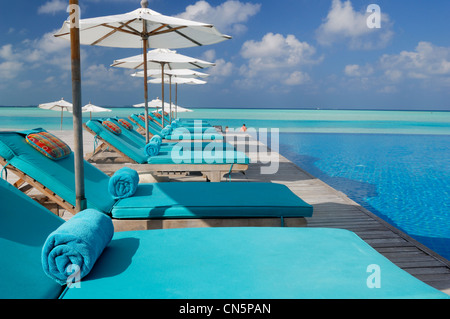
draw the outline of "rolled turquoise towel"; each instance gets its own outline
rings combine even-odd
[[[157,142],[149,142],[145,147],[145,151],[147,155],[147,156],[151,157],[156,156],[159,154],[160,146]]]
[[[150,142],[154,142],[158,144],[159,145],[163,144],[162,143],[162,138],[160,136],[156,135],[154,135],[150,140]]]
[[[128,167],[124,167],[115,172],[109,180],[108,189],[111,195],[116,199],[120,199],[129,197],[133,196],[137,189],[139,182],[139,177],[138,173],[134,170]]]
[[[168,127],[165,128],[161,130],[161,134],[165,137],[166,137],[171,134],[171,132],[170,128],[166,128]]]
[[[80,279],[84,277],[90,272],[98,258],[111,240],[114,232],[113,224],[110,217],[96,210],[88,209],[77,214],[62,225],[49,235],[44,244],[41,257],[43,269],[46,275],[63,285],[67,283],[69,278]]]

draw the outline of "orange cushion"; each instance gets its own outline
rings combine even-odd
[[[46,132],[40,132],[26,135],[26,140],[28,144],[29,144],[41,153],[47,157],[53,160],[61,159],[67,157],[71,152],[70,147],[64,142],[55,136],[50,133]]]
[[[110,121],[103,121],[102,125],[106,128],[111,132],[117,135],[121,134],[122,132],[119,126],[114,123]]]

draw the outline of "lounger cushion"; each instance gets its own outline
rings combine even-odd
[[[42,247],[48,235],[60,226],[64,221],[24,194],[5,181],[0,178],[0,202],[2,206],[0,214],[0,254],[1,258],[0,275],[0,298],[57,298],[62,291],[61,286],[51,279],[44,273],[41,263],[41,253]]]
[[[103,126],[111,132],[117,135],[121,134],[122,132],[119,126],[114,123],[113,123],[110,121],[103,121]]]
[[[41,132],[44,130],[40,128],[29,131],[15,132],[0,132],[0,156],[6,159],[10,164],[42,184],[62,198],[73,205],[75,205],[75,186],[74,163],[74,157],[73,152],[65,158],[55,161],[41,155],[32,147],[26,143],[25,136],[32,132]],[[109,212],[115,201],[108,191],[109,176],[104,173],[85,160],[84,164],[85,190],[87,195],[87,207],[97,209],[104,212]]]
[[[52,134],[47,132],[39,132],[37,133],[32,133],[27,135],[26,138],[27,143],[29,144],[37,150],[42,154],[49,158],[53,160],[58,160],[67,157],[71,152],[70,147],[64,142]]]
[[[312,217],[313,210],[312,206],[306,203],[289,190],[286,186],[280,184],[235,182],[231,183],[215,183],[191,182],[189,183],[170,183],[140,184],[134,196],[119,200],[112,209],[111,213],[113,218],[122,219],[157,218],[220,218],[225,216],[231,218],[262,217]]]
[[[87,127],[121,152],[137,163],[144,164],[232,164],[236,163],[243,164],[248,164],[251,160],[242,152],[236,152],[230,144],[203,142],[181,142],[168,144],[162,143],[157,156],[149,157],[145,149],[145,139],[136,136],[137,132],[124,130],[120,135],[113,134],[104,128],[99,120],[91,120],[86,123]],[[172,154],[173,147],[176,147],[176,153]],[[205,149],[209,152],[196,151]]]
[[[128,130],[132,130],[134,129],[133,125],[126,120],[124,119],[118,119],[118,121],[122,126]]]
[[[133,136],[131,136],[127,130],[124,130],[121,135],[117,135],[108,130],[104,128],[100,121],[96,120],[91,120],[86,123],[86,126],[95,133],[95,134],[99,136],[133,160],[138,163],[146,163],[148,158],[148,157],[145,153],[144,146],[145,148],[145,140],[139,139]],[[111,120],[110,122],[114,124]]]
[[[0,275],[0,298],[84,298],[192,298],[213,299],[270,298],[448,298],[448,296],[430,287],[389,262],[353,233],[337,229],[277,228],[199,228],[115,233],[111,242],[97,261],[89,275],[80,282],[79,288],[66,289],[61,296],[61,287],[45,275],[42,269],[40,255],[45,238],[63,223],[62,219],[52,214],[40,205],[0,179],[0,197],[3,207],[0,217],[0,252],[3,257]],[[371,274],[368,270],[370,265],[377,265],[381,271],[381,288],[369,288],[367,281]]]
[[[165,137],[161,134],[161,126],[157,124],[152,121],[149,121],[149,130],[150,134],[160,136],[168,140],[223,140],[224,136],[218,133],[214,128],[210,128],[210,130],[203,130],[203,128],[201,132],[193,131],[195,132],[190,132],[187,130],[178,129],[172,134]],[[130,117],[135,123],[143,128],[145,128],[144,116],[135,114],[132,114]]]
[[[63,299],[78,298],[92,299],[99,298],[216,299],[278,299],[353,298],[448,298],[448,296],[416,279],[390,262],[353,233],[348,231],[335,229],[305,228],[193,228],[183,229],[141,231],[116,233],[90,274],[82,281],[79,289],[70,289],[64,294]],[[381,270],[381,288],[369,288],[367,282],[371,273],[366,270],[373,264],[378,265]]]

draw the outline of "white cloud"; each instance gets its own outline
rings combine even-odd
[[[45,34],[40,38],[33,40],[25,40],[21,43],[13,45],[11,44],[6,44],[0,47],[0,81],[5,79],[20,78],[26,76],[28,70],[41,68],[45,72],[52,70],[51,68],[56,67],[56,70],[65,72],[70,71],[70,57],[69,53],[70,42],[59,39],[53,37],[53,31]],[[30,83],[22,81],[22,86]]]
[[[347,79],[352,80],[352,84],[358,83],[363,84],[365,88],[376,88],[378,92],[387,93],[393,93],[398,91],[397,86],[407,83],[410,85],[424,85],[428,87],[432,87],[437,90],[442,89],[449,89],[450,85],[450,47],[440,47],[428,42],[419,42],[415,49],[411,51],[402,51],[397,54],[384,54],[374,63],[363,66],[356,64],[347,65],[344,70]]]
[[[93,64],[88,66],[82,70],[83,84],[86,88],[89,87],[95,90],[99,90],[116,92],[118,87],[119,87],[124,91],[134,90],[138,87],[142,87],[141,81],[131,81],[130,73],[134,73],[127,69],[112,68],[103,64]]]
[[[23,65],[23,63],[15,61],[7,61],[0,63],[0,79],[12,79],[17,77],[20,71],[22,71]]]
[[[206,61],[213,61],[215,59],[216,55],[216,53],[214,49],[210,49],[210,50],[205,51],[202,56],[202,59]]]
[[[359,77],[371,75],[374,71],[373,67],[370,66],[370,65],[363,67],[360,66],[356,64],[351,64],[353,65],[347,65],[344,70],[344,71],[347,76],[354,77]]]
[[[339,42],[347,42],[351,49],[373,49],[385,47],[393,37],[392,24],[387,14],[381,13],[381,28],[369,28],[367,24],[367,19],[370,14],[365,11],[359,12],[355,11],[350,0],[343,2],[340,0],[333,0],[332,5],[324,22],[316,32],[318,42],[323,45],[330,45]]]
[[[244,43],[241,50],[241,56],[249,60],[249,66],[252,71],[256,71],[289,67],[295,67],[301,65],[309,64],[318,62],[314,58],[316,51],[314,47],[305,42],[301,42],[293,35],[288,35],[285,37],[280,34],[267,33],[260,41],[249,40]]]
[[[294,72],[288,76],[284,82],[285,84],[293,86],[303,84],[309,81],[310,79],[309,75],[303,72],[299,71],[296,71]]]
[[[204,52],[201,59],[212,62],[216,65],[203,71],[211,76],[205,79],[210,83],[220,83],[227,77],[231,76],[236,69],[232,62],[227,62],[224,58],[216,59],[216,52],[213,48]]]
[[[66,11],[67,7],[68,7],[68,3],[67,1],[59,0],[51,0],[41,5],[38,9],[38,13],[41,14],[54,14],[61,11]]]
[[[4,44],[0,49],[0,80],[11,79],[16,78],[22,70],[24,65],[17,54],[13,50],[13,46],[10,44]]]
[[[405,77],[415,79],[426,79],[434,77],[450,77],[450,47],[442,47],[436,46],[428,42],[419,42],[414,51],[403,51],[398,54],[388,55],[387,53],[380,58],[380,67],[385,70],[385,74],[396,80],[398,80],[402,75]]]
[[[214,67],[209,68],[208,73],[211,76],[206,79],[208,82],[215,83],[220,83],[223,79],[232,75],[235,69],[234,65],[230,62],[228,62],[223,59],[218,59],[213,63],[216,63]]]
[[[316,64],[321,62],[322,58],[315,57],[316,52],[315,48],[306,42],[301,42],[293,35],[284,36],[280,34],[268,33],[259,41],[249,40],[244,43],[241,50],[241,56],[249,61],[240,68],[240,73],[246,80],[242,82],[246,85],[250,85],[254,84],[261,85],[272,83],[283,83],[289,85],[300,85],[310,80],[309,75],[302,70],[302,67]]]
[[[245,32],[247,28],[243,23],[247,22],[249,18],[257,14],[261,8],[261,4],[243,3],[239,1],[229,0],[215,7],[212,6],[206,1],[201,0],[192,5],[189,5],[183,13],[176,16],[185,19],[214,24],[218,28],[220,32],[230,32],[233,34],[239,34]]]
[[[36,49],[42,51],[46,53],[52,53],[59,52],[64,50],[68,50],[70,47],[70,41],[65,40],[55,37],[56,29],[55,31],[49,32],[45,34],[39,39],[37,41],[36,40],[34,45]]]
[[[12,45],[10,44],[5,44],[7,45],[3,45],[0,49],[0,58],[7,60],[13,59],[14,57],[14,55],[12,49]]]

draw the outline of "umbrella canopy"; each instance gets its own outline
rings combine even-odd
[[[75,168],[76,200],[76,212],[85,207],[84,182],[84,169],[82,149],[81,83],[80,44],[128,48],[142,48],[146,60],[146,53],[148,48],[180,48],[207,45],[222,42],[232,37],[221,34],[213,25],[165,16],[152,10],[148,9],[148,0],[141,0],[141,8],[128,13],[88,19],[79,19],[78,0],[69,0],[71,14],[55,36],[71,41],[72,90],[74,103],[76,107],[74,112]],[[144,78],[145,102],[148,103],[147,69],[145,61],[144,66],[145,74]],[[146,116],[146,141],[149,142],[148,118]],[[147,105],[144,112],[148,115]]]
[[[150,108],[154,108],[159,109],[157,108],[162,108],[162,101],[158,98],[148,102],[148,107]],[[175,105],[177,108],[179,112],[192,112],[194,111],[177,105]],[[145,103],[139,103],[141,104],[136,104],[132,106],[134,107],[144,107],[145,105]],[[169,103],[166,102],[164,103],[166,107],[169,107]]]
[[[162,108],[162,99],[161,101],[158,97],[157,99],[152,100],[148,102],[148,107],[151,108]],[[141,104],[136,104],[132,106],[134,107],[145,107],[145,103],[139,103]],[[166,107],[169,107],[169,104],[165,102],[166,103],[164,103]]]
[[[190,78],[200,77],[201,78],[205,78],[210,76],[209,74],[200,72],[195,70],[187,69],[176,69],[174,70],[168,70],[164,73],[177,77]]]
[[[198,77],[203,78],[210,76],[209,74],[189,69],[175,69],[171,70],[165,70],[164,73],[166,75],[173,76],[179,78],[194,78]],[[161,77],[161,71],[150,70],[149,69],[147,73],[149,77]],[[139,77],[144,77],[144,73],[143,71],[139,71],[139,72],[134,73],[130,76]]]
[[[90,112],[90,117],[92,120],[92,113],[109,112],[113,111],[110,109],[105,108],[94,105],[90,103],[82,107],[82,112]]]
[[[202,85],[207,83],[206,81],[194,78],[176,77],[171,76],[169,79],[165,78],[163,83],[167,83],[171,85],[175,83],[175,119],[177,116],[178,112],[183,112],[182,107],[181,109],[178,105],[177,107],[178,99],[178,84],[179,84]],[[162,83],[163,79],[160,77],[149,80],[149,83]],[[170,89],[170,113],[172,117],[172,94]]]
[[[95,45],[109,47],[132,48],[142,48],[142,39],[146,38],[148,41],[145,48],[184,48],[215,44],[232,38],[231,37],[220,33],[213,25],[163,15],[148,8],[148,1],[141,1],[141,8],[127,13],[79,20],[80,40],[80,44]],[[69,39],[70,25],[70,21],[65,21],[61,29],[57,32],[55,36]]]
[[[133,48],[143,48],[142,68],[147,72],[147,49],[152,48],[183,48],[207,45],[218,43],[232,38],[231,37],[220,33],[213,25],[163,15],[148,8],[148,0],[141,0],[141,8],[128,13],[87,19],[81,19],[78,24],[79,28],[80,44],[94,45],[110,47]],[[54,36],[70,40],[70,28],[71,22],[67,19],[59,31]],[[148,101],[147,75],[145,71],[144,78],[145,101]],[[149,140],[148,125],[146,121],[146,139]],[[148,114],[147,106],[145,112]]]
[[[171,79],[167,78],[164,79],[164,83],[169,84],[188,84],[197,85],[206,84],[207,82],[203,80],[192,78],[177,78],[179,77]],[[149,80],[148,83],[156,84],[160,84],[163,81],[161,77],[157,77],[159,78],[154,78]]]
[[[65,101],[62,97],[62,99],[58,101],[41,104],[38,105],[39,108],[49,110],[61,111],[61,124],[60,128],[62,131],[63,113],[64,111],[68,111],[72,113],[73,107],[72,103]]]
[[[181,107],[181,106],[176,105],[177,112],[193,112],[193,110]]]
[[[174,50],[164,49],[157,49],[147,52],[146,57],[143,55],[138,55],[127,58],[117,60],[110,66],[133,69],[142,69],[145,64],[147,69],[143,71],[144,77],[148,76],[148,69],[160,69],[160,74],[163,78],[162,85],[162,100],[164,101],[164,82],[165,67],[171,70],[176,69],[199,68],[201,69],[213,66],[216,64],[205,61],[184,55],[178,53]],[[164,118],[163,120],[163,127],[164,125]],[[164,103],[163,105],[163,111],[164,109]]]
[[[155,49],[147,52],[147,69],[161,69],[161,64],[164,63],[170,70],[175,69],[186,69],[193,68],[202,69],[216,65],[213,63],[209,62],[177,53],[177,51],[168,49]],[[113,61],[115,62],[110,66],[133,69],[142,69],[144,65],[144,59],[143,54],[134,56]]]

